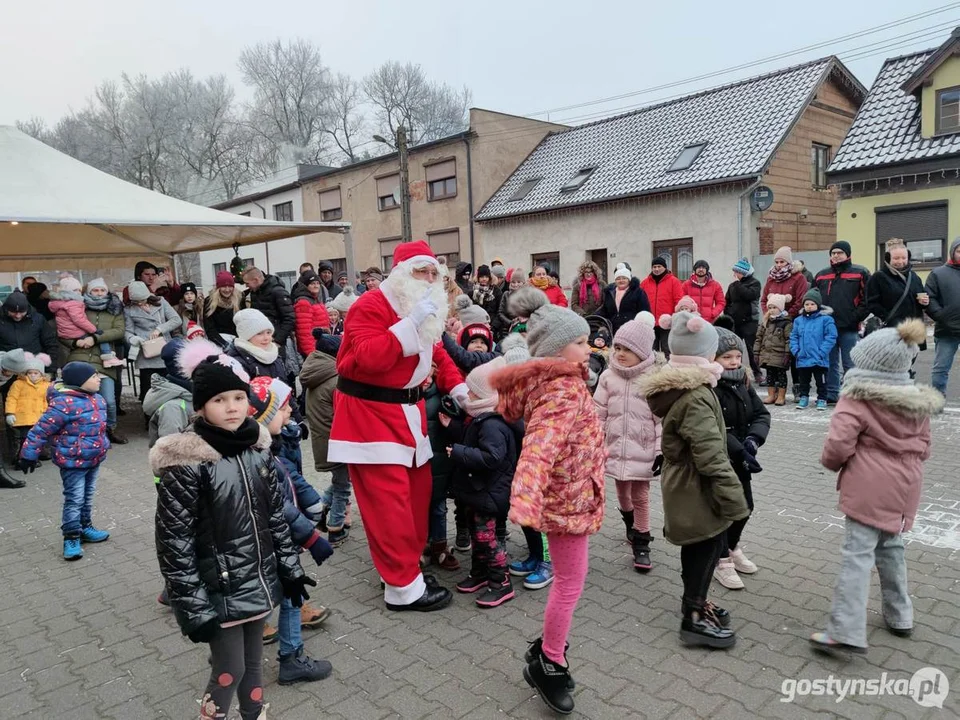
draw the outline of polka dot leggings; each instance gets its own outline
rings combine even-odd
[[[572,622],[573,614],[583,590],[588,568],[588,535],[548,534],[547,540],[554,571],[554,580],[550,588],[544,615],[543,640],[543,651],[547,658],[556,663],[566,666],[565,655],[565,647]]]
[[[210,643],[211,657],[211,675],[201,705],[200,720],[226,718],[235,692],[238,696],[241,718],[245,720],[256,720],[263,704],[262,658],[263,650],[263,631],[266,618],[221,629]]]

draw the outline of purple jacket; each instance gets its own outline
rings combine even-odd
[[[42,449],[49,443],[53,443],[53,461],[59,468],[74,469],[87,469],[95,467],[102,463],[110,446],[106,433],[107,408],[102,396],[67,387],[59,383],[50,387],[47,394],[48,408],[37,423],[30,431],[21,449],[21,457],[28,460],[37,460]]]

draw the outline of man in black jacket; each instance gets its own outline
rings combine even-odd
[[[758,279],[754,278],[754,268],[745,257],[734,263],[732,268],[735,280],[728,286],[725,297],[726,304],[724,312],[734,320],[734,333],[743,340],[747,348],[752,350],[756,339],[760,317],[759,299],[762,293],[762,287]],[[748,351],[747,356],[755,377],[760,378],[760,369],[753,353]]]
[[[851,263],[851,246],[847,241],[839,240],[830,247],[830,267],[819,272],[815,278],[815,286],[822,296],[823,304],[832,308],[838,335],[836,344],[830,355],[830,364],[827,380],[828,403],[836,403],[839,397],[842,373],[855,366],[850,354],[859,337],[859,325],[867,318],[866,288],[870,275],[868,269]]]
[[[318,272],[321,282],[321,298],[324,303],[337,297],[341,290],[340,286],[335,282],[333,264],[327,260],[323,260],[318,263]]]
[[[286,342],[295,328],[295,315],[290,295],[280,280],[272,275],[266,275],[255,266],[244,269],[243,280],[247,288],[243,295],[241,307],[257,309],[262,312],[270,321],[274,328],[274,340],[280,349],[281,353],[285,353]]]
[[[935,322],[935,353],[931,379],[932,386],[945,395],[949,373],[955,356],[960,345],[960,238],[956,238],[950,245],[949,259],[944,265],[933,270],[928,277],[925,290],[929,298],[926,312]]]

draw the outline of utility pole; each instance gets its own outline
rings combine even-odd
[[[412,238],[408,158],[406,130],[401,123],[396,130],[396,142],[399,155],[400,169],[401,235],[402,242],[410,242]]]

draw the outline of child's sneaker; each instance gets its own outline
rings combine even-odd
[[[714,572],[714,578],[725,588],[736,590],[743,589],[744,585],[737,572],[737,570],[732,559],[728,558],[721,558]]]
[[[758,569],[757,565],[748,559],[741,548],[738,547],[730,551],[730,556],[735,568],[739,573],[750,574],[756,573]]]
[[[486,577],[476,576],[472,573],[456,584],[456,591],[463,593],[473,593],[481,590],[487,587],[488,582]]]
[[[122,367],[126,364],[117,357],[116,353],[109,353],[107,354],[102,354],[100,358],[105,369],[106,368]]]
[[[349,535],[349,531],[345,526],[339,530],[330,530],[328,536],[328,542],[333,547],[340,547],[347,539]]]
[[[469,528],[458,528],[456,532],[455,547],[457,551],[465,553],[471,551],[472,547]]]
[[[509,564],[508,568],[510,575],[521,577],[526,577],[535,572],[539,564],[539,560],[532,556],[531,556],[521,561],[516,561]]]
[[[799,398],[797,405],[798,409],[807,409],[809,406],[809,397],[805,396]]]
[[[81,542],[79,537],[73,537],[69,538],[64,538],[63,551],[63,556],[65,560],[69,561],[80,560],[83,556],[83,552],[81,546]]]
[[[99,530],[92,526],[82,528],[80,538],[82,542],[89,543],[98,543],[106,541],[110,536],[110,532]]]
[[[543,562],[539,562],[536,570],[524,579],[523,585],[526,589],[533,590],[537,590],[546,587],[552,583],[554,578],[552,563]]]
[[[827,411],[827,401],[824,399],[818,399],[816,402],[816,409],[819,411]]]
[[[488,582],[487,587],[481,595],[475,601],[476,605],[482,608],[492,608],[501,605],[515,597],[515,595],[509,575],[504,575],[502,582],[492,580]]]
[[[275,643],[278,641],[278,628],[267,623],[265,623],[263,633],[263,644],[267,645]]]

